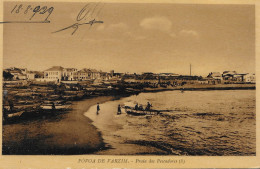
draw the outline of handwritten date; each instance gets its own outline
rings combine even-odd
[[[35,15],[37,14],[42,15],[46,14],[48,16],[46,16],[44,21],[47,22],[49,22],[48,18],[49,18],[52,13],[54,9],[54,7],[49,7],[49,8],[46,6],[37,6],[33,7],[30,5],[24,6],[26,5],[19,4],[21,5],[15,5],[13,9],[11,11],[12,14],[20,14],[18,13],[27,15],[27,12],[30,16],[30,19],[28,20],[32,20]]]

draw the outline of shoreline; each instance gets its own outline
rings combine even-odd
[[[200,91],[217,90],[254,90],[256,89],[256,85],[254,84],[226,84],[208,85],[194,85],[190,84],[192,85],[187,85],[174,87],[168,88],[144,88],[144,90],[140,92],[152,92],[169,91],[179,90],[196,91]]]
[[[89,154],[104,148],[104,143],[100,131],[92,124],[90,119],[83,115],[87,110],[98,102],[101,103],[115,99],[115,97],[111,96],[101,96],[79,101],[73,103],[72,109],[66,113],[60,114],[56,116],[33,120],[34,121],[28,121],[21,123],[5,125],[3,127],[3,142],[2,155],[10,155],[14,154],[19,155],[49,155],[53,154],[58,155],[64,155]]]
[[[102,132],[102,136],[105,142],[113,148],[111,149],[104,149],[100,151],[95,152],[94,154],[103,155],[145,155],[149,154],[166,155],[174,154],[171,149],[176,149],[176,152],[183,151],[187,151],[191,155],[204,155],[215,156],[211,152],[207,152],[207,150],[198,148],[194,150],[187,145],[185,145],[189,147],[183,148],[179,148],[165,142],[163,143],[159,141],[158,142],[149,140],[141,139],[143,135],[147,135],[143,132],[140,136],[140,140],[134,140],[138,137],[133,137],[132,136],[133,140],[128,142],[124,142],[124,144],[120,144],[122,140],[127,140],[131,137],[126,137],[124,133],[128,133],[126,132],[119,132],[113,128],[119,125],[120,130],[122,122],[116,123],[116,119],[121,121],[125,118],[114,117],[114,121],[111,119],[102,124],[102,115],[103,119],[107,119],[108,115],[99,114],[99,118],[95,118],[95,107],[92,107],[90,113],[88,117],[94,121],[94,125]],[[205,119],[207,122],[209,119],[213,119],[212,123],[218,123],[227,122],[229,118],[224,116],[223,114],[217,112],[213,113],[200,113],[197,110],[197,114],[193,112],[192,118],[195,118],[200,121],[200,120]],[[117,105],[123,102],[120,100],[114,103],[110,101],[106,106],[106,104],[102,106],[107,107],[107,110],[111,110],[111,105],[115,109]],[[171,117],[169,113],[160,117],[170,118],[174,117],[173,120],[178,119],[178,117],[184,117],[181,115],[174,115]],[[146,146],[150,148],[159,149],[154,152],[148,150],[146,151],[150,153],[145,153],[145,148],[139,147],[140,146]],[[149,126],[150,122],[147,124],[140,123],[140,121],[136,121],[136,126],[141,125],[142,127]],[[134,145],[142,150],[135,154],[133,154],[135,147],[131,148]],[[112,138],[110,132],[115,132],[116,133],[114,138]],[[110,112],[110,117],[113,117],[114,111],[107,111]],[[256,92],[252,90],[251,91],[243,90],[245,91],[240,91],[245,93],[250,92]],[[187,92],[187,94],[196,95],[195,92]],[[131,126],[134,126],[132,120],[125,120],[130,122]],[[236,95],[236,90],[230,91],[232,95],[229,95],[231,98],[234,91]],[[128,153],[124,154],[127,149],[132,149]],[[184,95],[179,92],[174,91],[175,94]],[[198,129],[197,135],[203,132]],[[118,141],[118,145],[116,140],[121,138],[125,138]],[[131,133],[136,130],[129,131],[131,130],[125,130]],[[224,154],[218,151],[219,155],[224,155]],[[187,127],[188,133],[191,129]],[[227,93],[223,89],[222,93]],[[181,133],[173,134],[173,131],[172,135],[177,135]],[[245,154],[250,156],[254,154],[250,154]],[[211,94],[213,94],[216,92],[212,91]],[[154,93],[153,96],[156,96],[156,93]],[[169,129],[170,133],[173,130]],[[243,154],[243,151],[242,154],[237,154],[238,156]],[[112,124],[108,125],[107,122]],[[162,96],[164,94],[158,94]],[[154,122],[158,122],[156,119]],[[166,152],[160,152],[164,150]],[[230,153],[229,151],[225,153]],[[197,130],[195,127],[194,130]],[[204,128],[201,129],[204,131]],[[107,129],[110,128],[110,130]]]
[[[100,131],[92,123],[91,119],[90,119],[83,114],[88,111],[90,107],[98,103],[102,103],[141,93],[170,91],[179,90],[221,90],[242,90],[255,89],[255,84],[236,84],[229,85],[225,84],[226,85],[202,85],[197,85],[195,88],[194,85],[187,85],[170,88],[147,88],[136,90],[131,90],[124,93],[110,94],[107,96],[96,96],[72,102],[72,110],[52,116],[51,115],[37,119],[23,121],[18,123],[3,125],[3,143],[2,154],[6,155],[10,155],[14,154],[19,155],[52,155],[50,154],[63,155],[90,154],[106,148]]]

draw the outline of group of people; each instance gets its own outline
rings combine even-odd
[[[134,109],[136,110],[140,110],[145,111],[143,110],[148,111],[150,111],[152,106],[152,103],[151,105],[148,101],[147,104],[147,105],[145,109],[144,109],[142,105],[139,106],[138,103],[136,104]]]
[[[143,110],[147,111],[150,111],[152,106],[153,105],[148,102],[147,103],[147,104],[147,105],[145,109],[144,109],[142,105],[138,106],[138,103],[135,105],[134,110],[138,110],[145,111]],[[122,113],[120,104],[119,103],[118,108],[117,114],[121,114]],[[97,115],[99,113],[100,109],[99,103],[97,103]]]
[[[121,111],[121,107],[119,103],[118,107],[118,111],[117,114],[121,114],[122,112]],[[99,113],[100,109],[99,103],[97,103],[97,115]]]

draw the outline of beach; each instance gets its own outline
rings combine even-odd
[[[101,111],[96,115],[96,106],[93,106],[84,114],[90,118],[101,133],[105,143],[108,148],[94,153],[104,155],[145,155],[149,154],[164,155],[184,155],[191,156],[195,155],[204,156],[243,156],[245,155],[250,156],[255,155],[256,124],[255,120],[256,116],[255,101],[255,90],[210,90],[206,91],[165,91],[154,93],[142,93],[121,98],[117,100],[110,101],[100,104]],[[148,101],[152,104],[152,109],[159,110],[166,110],[157,115],[150,115],[136,116],[127,113],[125,109],[122,109],[122,114],[117,114],[117,105],[133,107],[136,103],[145,107]]]
[[[223,88],[208,89],[208,85],[201,92],[201,88],[193,88],[194,91],[189,90],[191,86],[184,86],[184,93],[177,90],[163,89],[144,90],[138,95],[123,94],[106,96],[90,97],[90,98],[72,102],[71,110],[50,114],[43,114],[35,118],[21,119],[3,125],[3,154],[32,155],[47,155],[54,154],[58,155],[89,154],[125,154],[129,155],[138,154],[145,154],[206,155],[212,155],[216,154],[223,155],[250,155],[254,154],[254,145],[255,117],[255,110],[253,92],[256,90],[242,90],[248,88],[254,88],[254,85],[247,85],[243,86],[237,85],[227,85],[228,88],[219,92],[214,90]],[[189,146],[189,142],[183,144],[181,140],[185,140],[185,133],[190,133],[191,128],[197,133],[216,127],[220,125],[229,124],[229,120],[234,118],[239,120],[244,119],[253,119],[243,124],[248,127],[243,131],[243,135],[247,135],[250,130],[250,137],[238,142],[246,142],[251,141],[250,146],[247,147],[249,151],[240,152],[238,147],[234,152],[216,151],[208,152],[199,148],[193,151]],[[120,101],[120,99],[143,96],[144,94],[153,95],[149,100],[142,98],[138,100],[132,99],[140,103],[145,100],[155,103],[158,95],[164,98],[163,92],[177,93],[177,95],[173,95],[174,110],[178,114],[166,114],[162,116],[148,117],[141,118],[129,117],[124,114],[115,117],[118,103],[122,105],[127,101]],[[250,101],[252,114],[249,112],[241,115],[236,113],[241,111],[237,104],[237,108],[232,107],[220,108],[227,103],[224,102],[218,105],[213,104],[216,96],[221,92],[220,97],[227,98],[222,94],[231,93],[235,97],[243,96],[247,97],[247,91],[251,91]],[[209,95],[211,99],[205,100],[192,104],[191,110],[199,105],[201,108],[205,107],[206,109],[195,109],[187,114],[186,107],[180,107],[188,100],[193,101],[197,100],[197,96],[203,96],[206,92],[213,93]],[[147,139],[145,137],[152,127],[154,132],[158,131],[154,136],[159,133],[157,137],[160,141],[153,141],[154,137]],[[223,135],[211,136],[207,134],[204,136],[209,138],[208,148],[211,148],[211,137],[216,138],[221,137],[219,142],[225,141]],[[167,129],[169,123],[174,123],[172,127],[176,127],[175,120],[184,117],[178,124],[181,127],[174,130],[171,127]],[[202,128],[194,128],[197,124],[201,124],[201,118],[207,120],[204,124],[215,125],[209,128],[206,126],[199,126]],[[96,104],[101,103],[101,110],[99,115],[96,114]],[[173,106],[170,101],[169,105],[162,106],[158,105],[158,108],[162,109]],[[183,123],[189,124],[192,120],[194,126],[187,126],[183,128]],[[208,104],[212,104],[215,109],[209,112]],[[193,138],[199,142],[201,134]],[[120,130],[127,123],[127,130]],[[235,131],[235,136],[239,136],[240,131]],[[169,132],[167,136],[161,134],[165,131]],[[223,113],[218,112],[219,108],[223,109]],[[247,111],[247,104],[242,109]],[[233,100],[232,104],[236,104],[237,100]],[[231,90],[232,87],[241,90]],[[129,138],[130,135],[138,139]],[[234,125],[241,126],[240,122]],[[168,136],[173,134],[173,139]],[[160,132],[156,126],[160,126]],[[115,138],[113,132],[117,133]],[[175,137],[179,135],[184,135],[181,137]],[[113,133],[111,137],[108,133]],[[180,148],[175,146],[180,144]],[[177,101],[181,98],[186,99]],[[227,148],[220,147],[222,150]],[[126,137],[124,140],[119,139]],[[169,144],[172,139],[173,143]],[[187,117],[190,118],[187,122]],[[239,92],[237,96],[236,92]],[[233,112],[233,114],[228,113]]]
[[[83,115],[91,106],[96,104],[105,102],[113,99],[115,97],[109,96],[101,96],[74,102],[73,103],[71,111],[53,116],[52,115],[42,116],[41,120],[40,118],[35,119],[25,120],[19,123],[9,124],[3,125],[3,154],[31,155],[35,155],[39,154],[43,155],[58,154],[62,155],[63,154],[69,155],[70,154],[88,154],[98,150],[103,147],[103,141],[100,132],[97,131],[96,127],[92,125],[90,119]]]

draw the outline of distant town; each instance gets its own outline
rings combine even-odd
[[[242,74],[235,71],[211,72],[205,77],[199,76],[185,75],[181,75],[173,73],[160,73],[144,72],[141,74],[118,73],[113,70],[109,72],[104,72],[100,70],[86,68],[79,70],[75,68],[66,68],[59,66],[54,66],[44,71],[30,71],[25,68],[18,68],[14,67],[5,69],[3,71],[4,85],[12,84],[13,85],[17,84],[26,83],[25,81],[31,81],[37,83],[68,83],[72,83],[70,84],[81,82],[96,83],[109,82],[113,82],[122,81],[130,83],[142,83],[147,82],[153,84],[160,84],[166,82],[172,86],[176,85],[193,84],[216,84],[255,83],[255,73],[244,73]]]
[[[80,113],[88,111],[89,105],[97,104],[97,116],[99,113],[99,103],[101,103],[101,111],[105,112],[101,102],[115,99],[115,100],[127,97],[133,95],[137,97],[141,93],[171,91],[178,95],[196,95],[195,91],[224,90],[247,90],[255,90],[255,74],[245,73],[247,74],[241,74],[234,71],[210,72],[207,77],[187,75],[181,75],[173,73],[159,73],[145,72],[140,74],[120,73],[114,71],[106,72],[99,70],[86,68],[79,70],[75,68],[66,68],[59,66],[54,66],[44,71],[30,71],[25,68],[18,68],[14,67],[3,70],[3,121],[4,127],[14,124],[25,123],[31,124],[35,119],[41,122],[54,121],[58,125],[57,119],[61,119],[67,123],[66,119],[73,123],[80,124],[79,120],[83,115]],[[118,116],[123,112],[130,116],[150,116],[163,115],[161,111],[165,111],[172,114],[174,112],[169,112],[163,107],[159,110],[152,110],[145,112],[151,104],[143,101],[135,105],[135,109],[124,104],[120,104],[116,107],[110,113],[120,112]],[[7,139],[8,144],[3,144],[3,154],[9,154],[13,152],[20,154],[24,154],[23,149],[17,149],[15,146],[10,148],[8,141],[13,141],[13,136]],[[90,151],[88,145],[74,151],[61,149],[61,152],[66,154]],[[54,154],[58,151],[51,146],[46,150],[39,150],[41,152]],[[31,151],[37,154],[39,149],[35,148]],[[25,148],[27,144],[22,144]],[[205,113],[196,113],[204,115]],[[14,132],[11,129],[9,133]],[[81,130],[88,132],[90,130]],[[219,117],[220,121],[224,120]],[[86,125],[87,121],[82,124]],[[70,124],[66,126],[74,126]],[[16,131],[20,131],[19,127]],[[37,128],[39,128],[37,121]],[[53,124],[51,123],[51,129]],[[79,111],[79,113],[74,112]]]

